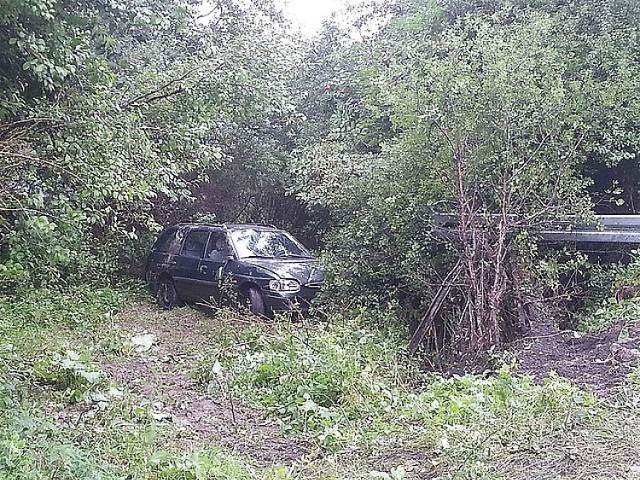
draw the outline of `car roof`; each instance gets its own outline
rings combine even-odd
[[[181,223],[177,225],[177,227],[193,229],[196,228],[214,228],[228,230],[238,230],[251,229],[267,231],[279,231],[281,230],[271,225],[257,224],[218,224],[196,223]]]

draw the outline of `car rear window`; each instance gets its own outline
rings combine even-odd
[[[204,253],[205,246],[210,232],[204,231],[192,231],[187,234],[187,237],[182,251],[182,255],[193,257],[203,257]]]

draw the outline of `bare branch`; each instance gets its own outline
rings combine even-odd
[[[70,171],[64,167],[55,163],[45,159],[24,154],[15,152],[2,152],[3,154],[24,160],[29,161],[36,163],[40,163],[51,167],[52,169],[56,169],[61,171],[81,182],[84,182],[84,180],[76,174]]]
[[[4,123],[0,124],[0,128],[7,129],[11,129],[26,125],[29,125],[41,123],[57,123],[60,121],[57,119],[46,117],[37,117],[35,118],[25,119],[12,122]]]
[[[137,96],[119,105],[120,108],[124,110],[136,106],[139,102],[149,103],[153,101],[167,97],[174,94],[181,93],[184,89],[181,87],[168,94],[161,94],[159,93],[175,84],[187,79],[194,72],[190,71],[177,78],[171,80],[151,91]]]

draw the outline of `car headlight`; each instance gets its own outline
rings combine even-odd
[[[293,279],[281,279],[279,280],[271,280],[269,283],[269,289],[276,291],[285,292],[296,292],[300,290],[300,284],[297,280]]]

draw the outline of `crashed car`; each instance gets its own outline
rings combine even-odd
[[[319,291],[324,281],[324,273],[318,261],[307,248],[289,233],[271,226],[246,224],[232,225],[179,224],[163,231],[157,238],[148,257],[146,267],[146,279],[160,306],[165,309],[170,309],[186,301],[218,304],[224,301],[229,289],[247,304],[254,315],[269,316],[272,312],[287,311],[307,312],[311,301]]]

